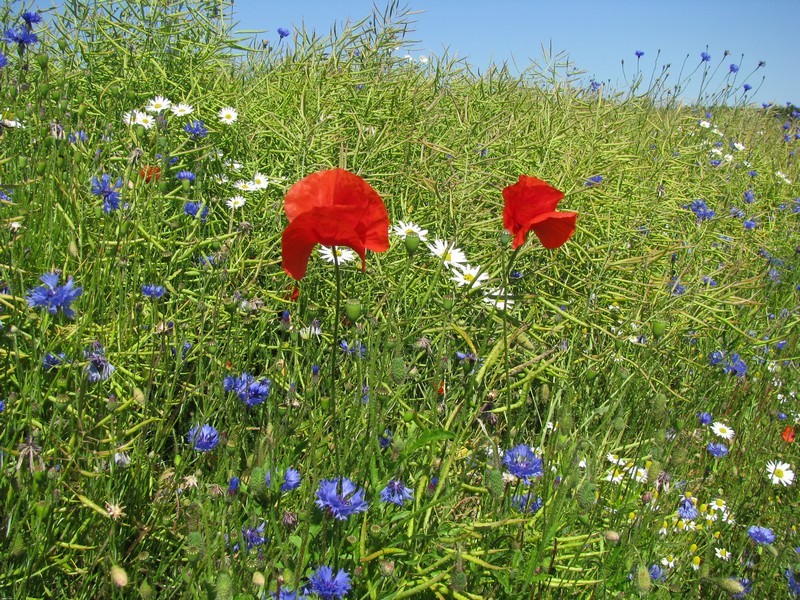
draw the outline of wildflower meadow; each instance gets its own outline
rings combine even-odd
[[[631,47],[624,90],[590,79],[565,55],[546,54],[517,75],[501,64],[482,73],[450,56],[417,56],[412,15],[394,2],[325,36],[275,23],[275,34],[238,33],[228,1],[92,0],[46,9],[5,2],[0,60],[0,598],[507,599],[565,597],[786,598],[800,595],[798,467],[800,262],[799,108],[753,101],[762,64],[708,48],[695,48],[679,72]]]

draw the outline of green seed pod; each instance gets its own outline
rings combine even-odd
[[[513,239],[511,234],[507,231],[503,231],[500,235],[499,238],[499,242],[502,247],[504,247],[508,245],[511,241]]]
[[[445,295],[442,300],[442,304],[445,310],[448,311],[452,310],[454,306],[454,298],[450,295]]]
[[[20,155],[17,159],[17,165],[19,169],[23,169],[26,167],[28,158],[25,156]]]
[[[205,544],[203,536],[199,531],[193,531],[187,535],[185,543],[185,553],[187,558],[191,563],[195,564],[203,557]]]
[[[360,316],[362,312],[362,305],[358,299],[348,299],[345,303],[345,313],[347,317],[351,322],[355,322]]]
[[[266,483],[266,478],[268,470],[262,466],[257,466],[252,470],[250,478],[249,488],[251,493],[256,496],[267,492],[269,488]]]
[[[549,384],[545,383],[540,386],[539,392],[539,400],[543,403],[548,403],[550,399],[550,389]]]
[[[665,333],[667,326],[667,322],[662,320],[657,320],[652,322],[652,331],[655,338],[660,338]]]
[[[418,248],[420,243],[420,239],[418,235],[414,233],[410,233],[406,235],[404,242],[405,249],[410,257],[416,252]]]
[[[495,498],[501,498],[505,490],[505,484],[503,480],[503,475],[501,470],[497,469],[489,469],[486,473],[485,483],[491,495]]]
[[[637,591],[642,595],[646,595],[650,592],[652,585],[651,577],[648,568],[642,564],[637,570],[635,580],[634,580]]]
[[[450,580],[450,586],[452,590],[458,592],[463,591],[467,588],[468,582],[467,575],[464,573],[463,568],[456,568],[451,575]]]
[[[595,483],[590,481],[586,481],[578,488],[577,495],[577,501],[579,506],[585,511],[591,509],[594,505],[596,501],[597,487]]]
[[[414,419],[414,415],[413,411],[409,410],[405,410],[402,417],[404,421],[404,422],[409,423],[413,421]]]
[[[731,595],[742,594],[745,589],[741,582],[735,579],[729,578],[721,578],[716,580],[716,583],[725,591]]]
[[[64,38],[60,38],[57,43],[57,44],[59,48],[62,52],[67,50],[66,49],[68,48],[68,44],[66,40]]]
[[[10,550],[11,557],[18,558],[26,554],[28,549],[26,541],[22,533],[17,532],[12,539]]]

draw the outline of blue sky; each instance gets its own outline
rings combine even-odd
[[[736,87],[748,82],[753,88],[749,98],[754,102],[800,103],[800,44],[795,43],[794,22],[800,13],[798,0],[767,0],[760,9],[750,0],[730,0],[723,2],[688,0],[639,1],[623,0],[528,0],[409,0],[404,6],[416,12],[414,31],[409,38],[420,41],[411,52],[412,56],[442,54],[446,47],[450,54],[468,58],[472,65],[483,71],[492,62],[515,61],[521,69],[542,56],[542,44],[555,52],[567,51],[572,62],[599,81],[610,81],[614,87],[624,87],[621,59],[629,76],[636,67],[635,50],[642,50],[641,67],[648,77],[660,49],[658,69],[665,63],[672,63],[670,82],[675,83],[680,67],[688,53],[687,67],[690,72],[700,61],[700,53],[708,48],[713,68],[722,58],[725,50],[731,51],[717,75],[718,83],[731,62],[740,65]],[[373,0],[297,0],[293,2],[266,0],[235,0],[234,9],[239,28],[265,30],[261,36],[276,42],[278,27],[295,28],[301,26],[327,35],[333,22],[357,21],[369,15],[373,6]],[[760,61],[767,65],[748,76]]]

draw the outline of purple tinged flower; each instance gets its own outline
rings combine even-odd
[[[75,287],[73,278],[69,277],[66,283],[62,286],[58,285],[60,275],[56,273],[43,274],[40,279],[45,285],[36,287],[29,291],[26,299],[30,308],[44,308],[51,314],[57,314],[59,308],[67,318],[74,318],[75,313],[71,308],[71,303],[83,294],[83,287]]]
[[[746,190],[743,194],[743,198],[745,202],[745,203],[749,204],[753,202],[755,200],[755,196],[753,190]]]
[[[707,451],[713,456],[717,458],[721,458],[726,457],[729,451],[728,448],[724,443],[716,442],[710,442],[707,447]]]
[[[197,218],[199,212],[199,217],[201,221],[205,222],[207,218],[209,210],[209,207],[199,202],[193,202],[189,201],[184,204],[184,213],[188,216],[195,218]],[[202,211],[200,210],[202,205]]]
[[[768,528],[759,526],[751,526],[748,530],[748,534],[752,540],[759,544],[772,544],[775,540],[775,536],[772,530]]]
[[[752,87],[750,84],[746,83],[743,86],[743,90],[746,92],[752,89]]]
[[[678,296],[684,294],[686,291],[686,287],[679,282],[677,276],[672,276],[667,286],[672,296]]]
[[[602,183],[604,181],[604,177],[601,175],[596,175],[586,179],[584,183],[585,187],[591,187],[598,184]]]
[[[732,63],[729,67],[730,74],[731,73],[737,73],[739,70],[739,66],[735,64]]]
[[[740,357],[738,353],[733,353],[723,366],[723,371],[727,374],[733,374],[739,377],[743,377],[746,373],[747,369],[747,365]]]
[[[282,27],[278,27],[277,32],[279,35],[279,39],[283,40],[282,39],[289,36],[291,34],[290,33],[289,29]]]
[[[6,67],[9,63],[8,59],[1,51],[0,54],[0,68],[2,68]]]
[[[699,513],[692,499],[685,497],[680,501],[678,510],[677,511],[679,518],[686,520],[694,520],[698,517]]]
[[[72,144],[85,143],[88,138],[87,134],[83,130],[79,130],[76,132],[70,133],[68,137],[68,141]]]
[[[176,173],[176,178],[180,181],[184,181],[194,182],[196,178],[195,174],[192,172],[187,170],[183,170]]]
[[[702,53],[701,51],[701,62],[709,62],[711,59],[711,55],[707,52],[703,51]]]
[[[350,516],[367,510],[368,504],[364,499],[364,489],[358,488],[349,478],[341,477],[340,478],[320,481],[319,488],[316,493],[317,499],[314,503],[320,508],[338,520],[345,520]]]
[[[21,16],[26,25],[30,29],[35,24],[41,23],[43,19],[38,12],[25,11]]]
[[[257,527],[243,527],[242,532],[242,536],[245,542],[247,551],[248,551],[267,542],[269,540],[263,534],[265,527],[265,522],[262,521]]]
[[[290,467],[285,470],[284,480],[280,487],[280,492],[286,492],[291,491],[296,489],[300,486],[301,480],[301,474],[296,470]]]
[[[381,449],[386,449],[391,445],[393,437],[393,433],[389,429],[385,429],[384,434],[385,435],[379,436],[379,445]]]
[[[111,176],[107,174],[103,174],[99,180],[96,176],[92,180],[92,186],[91,190],[92,194],[99,196],[103,199],[103,212],[109,213],[119,208],[120,202],[120,190],[123,185],[123,181],[121,177],[117,178],[116,182],[112,185],[111,180]]]
[[[84,350],[84,357],[88,362],[84,370],[88,375],[88,382],[93,383],[108,380],[115,370],[115,366],[111,365],[108,359],[105,355],[105,351],[99,343],[95,342],[90,349]]]
[[[401,479],[397,478],[389,481],[385,488],[380,492],[380,497],[383,502],[392,503],[398,506],[403,506],[405,502],[413,499],[413,490],[412,490],[404,485]]]
[[[45,372],[48,372],[55,369],[64,362],[66,361],[66,354],[62,352],[56,355],[51,353],[47,353],[43,358],[42,365]]]
[[[28,46],[38,43],[38,36],[30,31],[25,27],[18,27],[7,29],[2,40],[10,44],[17,43],[20,53],[24,53]]]
[[[649,569],[648,571],[650,575],[651,579],[657,581],[666,579],[666,574],[662,568],[659,565],[654,563]]]
[[[143,295],[150,298],[155,299],[162,297],[165,293],[165,287],[153,284],[144,284],[141,289]]]
[[[286,588],[281,588],[279,592],[270,592],[271,596],[273,600],[305,600],[309,597],[302,591],[289,590]]]
[[[367,349],[365,345],[357,341],[353,342],[353,344],[348,344],[347,340],[341,340],[339,344],[340,348],[348,355],[353,356],[357,353],[359,354],[361,358],[365,357]]]
[[[716,280],[709,276],[702,276],[701,279],[702,283],[710,287],[717,287],[718,283]]]
[[[713,418],[711,414],[707,412],[698,412],[697,416],[701,425],[708,425],[713,422]]]
[[[639,50],[635,51],[636,58],[640,58],[645,54],[643,51]]]
[[[790,569],[786,569],[785,576],[787,577],[788,583],[789,592],[796,596],[800,596],[800,582],[795,575]]]
[[[238,493],[240,485],[240,478],[235,476],[230,479],[229,483],[228,492],[229,495],[234,496]]]
[[[208,131],[203,122],[199,120],[195,120],[190,123],[187,123],[184,127],[184,131],[189,134],[195,139],[201,139],[207,136]]]
[[[346,571],[340,569],[335,575],[330,567],[326,566],[320,566],[310,578],[309,582],[310,591],[316,594],[321,598],[325,600],[342,598],[348,593],[351,587],[350,578]]]
[[[714,166],[715,167],[720,166],[720,165],[722,161],[718,159],[714,159],[709,161],[710,166]]]
[[[212,450],[217,446],[219,441],[218,432],[213,426],[206,424],[201,426],[196,426],[191,429],[187,435],[187,441],[196,451],[203,452],[208,452]]]
[[[531,491],[526,494],[516,494],[513,496],[511,501],[513,506],[519,511],[525,513],[534,514],[538,512],[543,505],[543,501],[541,497],[535,496]]]
[[[271,381],[265,378],[257,380],[250,374],[243,372],[240,377],[226,376],[223,383],[223,387],[226,392],[233,392],[249,407],[255,406],[264,402],[268,397],[271,387]]]
[[[757,225],[756,221],[752,219],[748,219],[743,222],[743,226],[745,230],[751,230],[756,229]]]
[[[543,476],[543,461],[530,447],[524,444],[519,444],[506,452],[503,458],[503,463],[512,475],[522,480],[527,484],[531,483],[530,478]]]

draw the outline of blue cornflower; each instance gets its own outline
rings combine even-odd
[[[739,70],[739,66],[735,64],[732,63],[729,67],[729,71],[732,73],[737,73]]]
[[[316,493],[317,499],[315,503],[320,509],[325,510],[337,520],[346,520],[350,515],[366,511],[369,505],[364,499],[364,490],[359,488],[347,477],[320,481],[319,488]]]
[[[686,291],[686,287],[679,282],[677,276],[672,276],[669,281],[667,286],[669,291],[672,296],[676,296],[684,294]]]
[[[300,486],[301,478],[301,474],[296,470],[290,467],[286,469],[284,476],[284,480],[280,487],[280,491],[285,492],[291,491],[296,489]]]
[[[25,11],[21,16],[26,25],[29,29],[35,24],[41,23],[43,19],[38,12]]]
[[[749,204],[753,202],[755,198],[755,196],[753,190],[746,190],[743,194],[743,198],[745,202],[745,203]]]
[[[701,51],[701,62],[709,62],[711,59],[711,55],[707,52],[703,51],[702,53]]]
[[[299,591],[291,590],[282,587],[279,592],[270,592],[271,596],[273,600],[305,600],[309,597],[301,590]]]
[[[253,376],[247,373],[243,372],[240,377],[226,376],[223,383],[224,390],[227,392],[233,392],[248,406],[255,406],[260,404],[266,400],[269,394],[271,387],[271,381],[265,378],[257,381]]]
[[[716,280],[709,276],[702,276],[701,279],[702,283],[710,287],[717,287],[718,283]]]
[[[155,299],[162,297],[165,293],[165,287],[153,284],[144,284],[141,289],[143,295],[150,298]]]
[[[189,201],[184,204],[184,213],[188,216],[195,218],[197,218],[199,212],[199,217],[201,221],[205,222],[207,218],[209,210],[208,206],[202,203]],[[212,264],[214,262],[208,261]]]
[[[257,527],[243,527],[242,532],[242,536],[245,542],[247,551],[248,551],[267,542],[269,540],[263,534],[265,527],[265,522],[262,521]]]
[[[697,222],[701,222],[705,220],[711,220],[715,215],[715,211],[709,207],[703,199],[697,199],[685,207],[689,208],[694,213],[697,219]]]
[[[715,167],[720,166],[720,165],[722,161],[718,159],[714,159],[709,161],[710,166],[714,166]]]
[[[4,412],[5,410],[5,402],[1,400],[0,401],[0,413]]]
[[[87,141],[88,137],[84,130],[78,130],[77,132],[69,133],[68,140],[71,144],[84,143]]]
[[[737,207],[731,207],[730,211],[731,217],[743,219],[745,216],[745,211]]]
[[[679,502],[679,507],[677,511],[679,518],[686,520],[694,520],[698,517],[699,513],[694,503],[691,498],[685,497]]]
[[[770,279],[774,282],[777,283],[781,283],[781,273],[779,270],[775,269],[769,269],[767,274]]]
[[[521,512],[525,513],[534,514],[540,510],[543,505],[543,501],[541,497],[534,496],[532,492],[523,495],[515,494],[512,498],[511,502],[514,507]]]
[[[723,366],[723,371],[727,374],[733,374],[739,377],[743,377],[746,373],[747,369],[747,365],[740,357],[738,353],[733,353]]]
[[[405,502],[413,499],[413,490],[412,490],[404,485],[401,479],[397,478],[389,481],[385,488],[380,492],[380,497],[383,502],[392,503],[402,507],[405,503]]]
[[[189,134],[195,139],[201,139],[207,136],[208,131],[203,122],[199,120],[195,120],[190,123],[187,123],[184,127],[184,131]]]
[[[752,89],[752,87],[750,84],[746,83],[742,86],[744,91],[746,92]]]
[[[196,426],[191,429],[187,435],[187,441],[196,451],[203,452],[207,452],[212,450],[217,446],[219,441],[218,432],[213,426],[207,424],[200,426]]]
[[[597,81],[596,80],[592,78],[589,82],[590,87],[591,91],[597,91],[602,87],[602,83]]]
[[[57,368],[61,364],[66,361],[66,354],[62,352],[56,355],[49,353],[45,354],[42,363],[43,369],[47,372]]]
[[[379,436],[379,447],[382,449],[386,449],[391,445],[393,437],[393,433],[389,429],[385,429],[384,434],[385,435]]]
[[[748,219],[743,222],[743,226],[745,230],[751,230],[756,229],[757,225],[756,221],[752,219]]]
[[[38,43],[38,36],[27,29],[22,27],[15,27],[6,30],[3,40],[10,44],[14,43],[18,44],[19,51],[22,53],[26,50],[28,46]]]
[[[776,341],[775,348],[777,350],[782,350],[786,347],[787,343],[787,341],[786,340],[782,340],[777,342]]]
[[[635,51],[636,58],[640,58],[645,54],[643,51],[639,50]]]
[[[91,348],[84,350],[84,357],[88,362],[84,370],[88,375],[88,382],[93,383],[108,380],[115,370],[115,366],[111,365],[108,359],[105,355],[105,351],[99,343],[95,342]]]
[[[83,287],[75,287],[73,278],[69,277],[66,283],[62,286],[58,285],[60,275],[56,273],[43,274],[40,279],[45,285],[36,287],[28,291],[27,301],[30,308],[46,308],[48,312],[55,315],[59,309],[69,318],[74,318],[75,313],[71,308],[71,303],[83,294]]]
[[[604,177],[601,175],[596,175],[586,179],[584,184],[587,188],[601,183],[604,181]]]
[[[0,54],[0,68],[2,68],[6,67],[9,63],[8,59],[1,51]]]
[[[523,278],[524,277],[524,273],[520,271],[516,270],[512,270],[509,274],[509,278],[512,280],[519,280]]]
[[[279,33],[280,39],[282,39],[289,36],[291,34],[290,33],[289,29],[281,27],[280,26],[277,30],[278,35]]]
[[[766,527],[752,526],[748,530],[748,534],[752,540],[759,544],[772,544],[775,540],[775,536],[772,530]]]
[[[240,478],[235,476],[229,480],[228,494],[232,496],[236,495],[238,493],[240,485]]]
[[[365,357],[367,351],[366,346],[362,343],[356,341],[351,345],[345,340],[341,340],[339,344],[340,348],[347,354],[354,356],[358,352],[361,358]]]
[[[176,178],[180,181],[184,181],[185,180],[190,182],[194,182],[196,178],[195,174],[192,171],[182,170],[176,174]]]
[[[727,456],[729,451],[727,447],[724,443],[710,442],[707,447],[707,451],[713,456],[717,458],[721,458]]]
[[[713,422],[713,418],[711,414],[707,412],[698,412],[697,416],[701,425],[708,425]],[[715,364],[717,363],[712,363]]]
[[[543,474],[543,462],[530,447],[524,444],[519,444],[506,452],[503,458],[503,463],[512,475],[523,480],[527,484],[531,483],[529,478],[536,477],[541,477]]]
[[[666,579],[666,574],[662,568],[658,564],[654,564],[648,569],[651,579],[657,581]]]
[[[788,583],[789,592],[796,596],[800,596],[800,583],[794,574],[790,569],[786,569],[785,576],[787,577]]]
[[[96,176],[92,180],[92,186],[91,190],[92,194],[99,196],[103,198],[103,211],[109,213],[119,208],[120,200],[120,190],[123,185],[122,177],[118,177],[116,183],[112,185],[111,180],[111,176],[107,174],[103,174],[99,180]]]
[[[330,566],[320,566],[310,578],[310,591],[316,594],[325,600],[341,598],[347,594],[351,587],[349,574],[341,568],[335,576]]]
[[[459,361],[465,361],[471,364],[477,361],[477,356],[471,352],[467,353],[457,351],[456,356]]]
[[[752,581],[746,578],[741,578],[743,579],[739,579],[739,583],[742,585],[743,589],[741,592],[736,593],[731,597],[738,599],[744,598],[751,593],[752,589]]]

